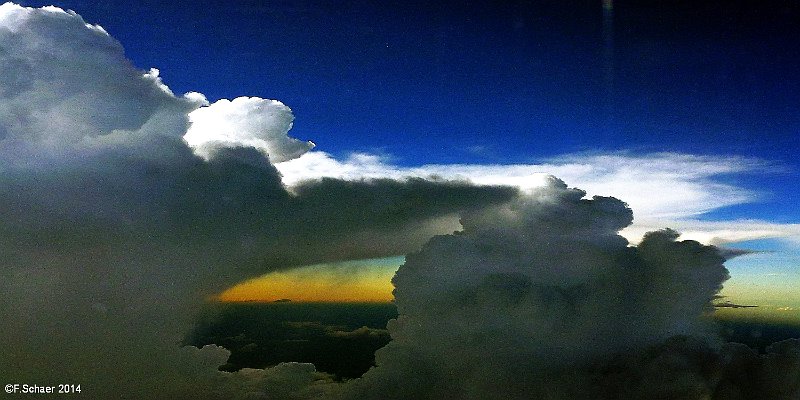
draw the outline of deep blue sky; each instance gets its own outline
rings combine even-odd
[[[206,94],[210,100],[248,95],[279,99],[291,107],[297,117],[292,136],[317,142],[319,149],[341,156],[353,151],[385,152],[401,165],[465,162],[476,163],[532,162],[571,152],[631,150],[635,152],[675,151],[699,154],[732,154],[764,158],[788,166],[789,173],[769,176],[737,177],[736,183],[773,192],[776,197],[796,196],[797,156],[800,144],[800,5],[793,1],[705,2],[641,1],[616,3],[613,25],[613,58],[605,57],[601,1],[383,2],[342,1],[142,1],[130,2],[58,1],[57,6],[74,9],[90,23],[99,23],[125,46],[128,57],[140,68],[158,67],[166,83],[177,93],[193,90]],[[775,220],[797,220],[792,202],[777,201],[769,208],[748,205],[721,211],[720,215],[765,212]],[[607,70],[613,68],[613,85],[609,85]]]

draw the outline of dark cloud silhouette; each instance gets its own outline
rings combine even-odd
[[[718,249],[721,255],[727,260],[744,255],[761,253],[764,251],[759,251],[746,249],[742,249],[726,247],[719,247],[718,245]]]
[[[661,344],[655,345],[637,353],[625,354],[603,363],[590,366],[586,372],[591,377],[597,394],[594,398],[607,399],[711,399],[719,400],[772,399],[788,400],[797,398],[800,393],[800,343],[796,340],[789,340],[772,345],[763,356],[748,347],[734,343],[725,344],[720,348],[711,346],[705,341],[689,337],[674,337]]]
[[[733,303],[729,301],[725,301],[721,302],[712,304],[717,308],[755,308],[759,306],[755,305],[742,305]]]

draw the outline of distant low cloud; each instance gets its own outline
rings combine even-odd
[[[351,331],[343,330],[333,330],[328,333],[329,336],[341,338],[346,338],[355,339],[369,337],[379,338],[384,337],[388,337],[389,334],[387,330],[371,328],[364,326]]]
[[[754,305],[742,305],[733,303],[729,301],[722,301],[724,302],[716,303],[715,302],[714,307],[719,308],[755,308],[760,306]]]
[[[302,331],[309,331],[328,336],[340,338],[356,338],[379,337],[388,337],[388,330],[372,328],[365,326],[351,330],[347,330],[345,326],[323,324],[317,321],[290,321],[283,324],[295,330]]]

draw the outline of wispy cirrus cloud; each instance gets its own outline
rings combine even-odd
[[[361,153],[339,160],[322,151],[313,151],[293,160],[276,164],[284,182],[291,187],[303,181],[329,177],[350,180],[419,177],[466,181],[481,185],[508,185],[527,190],[543,186],[548,175],[556,176],[571,184],[586,190],[589,196],[602,194],[622,199],[633,209],[636,217],[633,224],[622,233],[629,239],[636,242],[648,231],[671,227],[683,233],[682,237],[712,244],[720,244],[766,238],[800,238],[800,224],[788,224],[752,219],[740,219],[711,221],[698,218],[711,211],[730,206],[761,201],[766,193],[723,182],[724,177],[739,174],[781,173],[782,169],[779,165],[760,159],[732,156],[703,156],[674,153],[635,154],[623,152],[606,154],[566,155],[537,164],[481,165],[462,164],[407,167],[394,165],[385,157]]]

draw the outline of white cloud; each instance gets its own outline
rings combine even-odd
[[[631,213],[620,200],[604,197],[584,198],[585,193],[554,181],[508,204],[477,210],[462,217],[463,231],[433,238],[418,252],[409,254],[393,279],[399,316],[387,326],[393,340],[376,353],[376,367],[344,387],[345,399],[539,399],[685,399],[690,400],[752,398],[779,400],[799,394],[800,341],[776,344],[765,357],[735,344],[714,348],[715,330],[703,316],[728,275],[717,249],[690,241],[678,241],[675,232],[665,231],[650,233],[634,248],[616,233],[631,222]],[[744,398],[726,395],[751,390]],[[782,362],[787,364],[786,370],[771,370]],[[751,375],[742,375],[745,362]],[[761,380],[773,374],[782,379]],[[734,373],[739,379],[725,379]]]
[[[212,157],[215,148],[224,147],[252,147],[267,155],[272,162],[280,162],[297,158],[315,146],[311,141],[303,142],[289,137],[288,132],[292,127],[294,117],[289,107],[276,100],[268,100],[255,97],[240,97],[230,101],[224,98],[212,104],[195,110],[189,114],[191,124],[184,138],[196,154],[207,160]]]
[[[418,167],[401,167],[390,164],[383,157],[367,154],[354,154],[342,162],[323,152],[312,151],[296,159],[276,164],[286,184],[290,186],[306,180],[328,177],[352,180],[385,178],[400,179],[407,177],[434,177],[469,181],[481,185],[508,185],[527,190],[544,185],[547,175],[553,175],[587,191],[589,196],[602,194],[622,199],[633,209],[636,217],[633,225],[624,231],[623,235],[635,243],[648,231],[669,227],[679,230],[688,238],[707,243],[720,244],[762,238],[800,237],[800,225],[772,223],[766,221],[748,220],[707,221],[696,218],[706,213],[728,206],[759,201],[764,194],[721,182],[720,177],[729,174],[774,172],[778,168],[767,162],[753,158],[700,156],[672,153],[660,153],[637,155],[624,153],[600,155],[570,155],[539,164],[485,165],[426,165]]]
[[[6,164],[35,166],[53,162],[57,159],[103,147],[124,145],[135,147],[147,137],[180,137],[186,132],[187,113],[201,105],[196,97],[175,97],[161,81],[156,68],[144,73],[128,63],[120,44],[99,27],[86,23],[79,15],[53,7],[34,9],[7,3],[0,7],[0,69],[3,77],[0,83],[0,152]]]
[[[668,226],[681,232],[681,238],[693,240],[708,244],[723,245],[749,240],[779,238],[794,242],[800,240],[800,224],[785,224],[759,220],[738,219],[734,220],[714,221],[691,219],[641,219],[630,228],[623,232],[624,236],[631,238],[641,237],[645,232]]]
[[[636,223],[623,234],[636,242],[645,231],[668,226],[683,231],[686,237],[699,239],[706,243],[722,243],[768,237],[798,238],[798,226],[749,220],[705,222],[696,218],[713,209],[760,200],[759,193],[721,182],[717,177],[726,174],[753,172],[773,168],[763,161],[736,157],[704,157],[671,153],[642,155],[621,154],[572,156],[533,165],[429,165],[407,168],[395,166],[374,155],[357,154],[341,162],[322,152],[308,151],[314,145],[288,137],[293,117],[290,109],[278,101],[243,97],[232,100],[221,100],[211,105],[199,92],[176,98],[161,80],[157,69],[142,72],[132,67],[125,58],[121,46],[104,31],[86,23],[76,14],[55,8],[31,9],[7,3],[0,10],[0,37],[5,45],[0,65],[4,73],[0,90],[0,153],[7,162],[3,167],[52,163],[55,156],[74,151],[124,145],[140,147],[139,155],[162,159],[167,148],[141,144],[159,136],[184,137],[198,155],[208,160],[220,148],[250,146],[267,155],[282,174],[284,183],[294,185],[304,179],[334,177],[348,180],[439,176],[446,179],[461,179],[484,185],[509,185],[525,189],[541,186],[547,175],[554,175],[593,194],[602,194],[624,199],[636,213]],[[86,47],[74,52],[73,43],[83,43]]]
[[[387,177],[398,179],[409,176],[424,177],[436,176],[446,179],[461,179],[484,185],[511,185],[526,190],[542,186],[547,175],[552,175],[584,188],[591,195],[602,193],[623,199],[636,211],[637,217],[680,218],[698,215],[717,208],[753,201],[758,198],[758,194],[742,188],[717,182],[712,178],[722,174],[749,172],[766,167],[765,163],[759,160],[724,157],[701,157],[682,154],[662,153],[635,156],[622,154],[582,156],[569,156],[553,162],[538,164],[489,165],[427,165],[419,167],[399,167],[383,162],[380,157],[366,154],[357,154],[341,162],[322,152],[310,152],[300,158],[276,165],[286,184],[291,185],[303,180],[325,177],[352,179]]]

